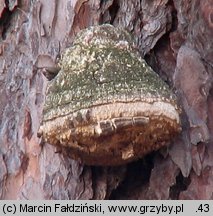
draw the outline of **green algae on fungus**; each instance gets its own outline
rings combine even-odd
[[[81,31],[76,37],[71,47],[65,50],[59,63],[61,70],[57,76],[49,84],[44,107],[44,114],[40,131],[45,142],[65,148],[69,156],[77,160],[82,160],[85,164],[98,165],[120,165],[140,158],[148,153],[168,144],[169,140],[180,131],[180,118],[175,96],[171,91],[168,86],[147,64],[140,56],[135,46],[131,35],[125,30],[107,24],[88,28]]]

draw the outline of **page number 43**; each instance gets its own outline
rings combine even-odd
[[[200,204],[196,212],[209,212],[209,204]]]

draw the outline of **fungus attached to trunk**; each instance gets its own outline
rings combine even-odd
[[[40,132],[42,134],[44,141],[53,145],[62,146],[70,157],[80,160],[86,164],[97,165],[120,165],[137,159],[142,157],[148,153],[168,144],[170,140],[181,130],[180,125],[179,112],[176,102],[176,98],[167,85],[147,64],[140,56],[129,33],[124,30],[108,25],[100,25],[102,26],[91,27],[80,32],[75,39],[72,46],[65,50],[59,63],[61,70],[57,76],[49,83],[44,110],[44,114]]]

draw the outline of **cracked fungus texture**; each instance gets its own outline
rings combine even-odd
[[[62,55],[60,62],[61,72],[49,83],[44,110],[44,116],[40,130],[45,141],[54,145],[63,146],[64,152],[74,159],[80,160],[87,164],[100,165],[119,165],[136,159],[167,144],[174,135],[180,131],[179,111],[176,102],[176,98],[167,85],[147,64],[140,56],[134,44],[132,37],[127,31],[108,25],[100,25],[102,26],[91,27],[80,32],[76,37],[71,47],[66,49]]]

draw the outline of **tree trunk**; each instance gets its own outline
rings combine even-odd
[[[213,199],[213,90],[212,86],[213,70],[213,0],[131,0],[31,0],[0,0],[0,136],[0,199]],[[101,167],[85,166],[57,152],[54,146],[42,142],[37,136],[38,129],[41,121],[47,81],[43,73],[55,67],[56,59],[65,48],[70,46],[76,33],[89,26],[107,23],[125,28],[132,33],[135,38],[141,54],[156,72],[173,88],[177,95],[182,109],[182,133],[171,142],[170,147],[150,154],[143,158],[130,164],[117,167]]]

